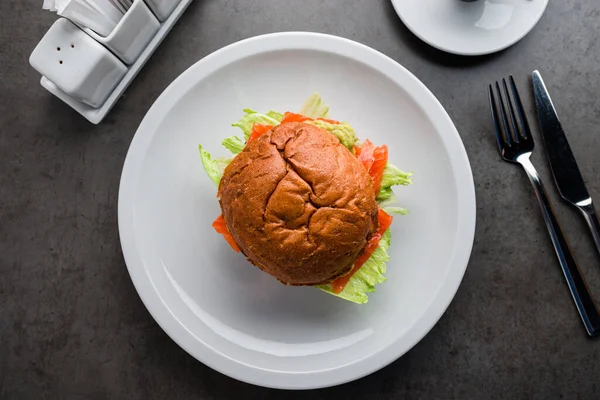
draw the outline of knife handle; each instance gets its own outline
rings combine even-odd
[[[545,223],[549,233],[563,273],[576,306],[587,332],[591,337],[600,334],[600,313],[596,307],[586,282],[573,255],[571,248],[562,230],[551,203],[546,194],[544,187],[538,174],[528,157],[519,159],[519,163],[523,166],[533,186],[537,198],[542,211]]]
[[[591,200],[588,204],[581,206],[577,206],[582,213],[588,225],[595,243],[597,249],[600,254],[600,223]]]

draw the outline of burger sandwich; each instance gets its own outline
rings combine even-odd
[[[222,213],[213,223],[213,228],[225,238],[233,250],[243,253],[250,263],[287,285],[312,286],[343,299],[362,304],[368,301],[367,293],[375,291],[375,285],[384,282],[391,235],[392,214],[406,214],[406,209],[390,206],[395,200],[392,186],[411,184],[411,174],[402,171],[388,162],[387,145],[376,146],[367,140],[361,144],[349,123],[328,119],[328,110],[318,94],[314,94],[304,104],[298,113],[287,112],[283,114],[272,111],[265,114],[246,109],[243,118],[232,125],[243,130],[244,140],[236,136],[226,138],[221,144],[233,153],[233,157],[215,159],[200,145],[201,161],[209,177],[218,187],[217,195]]]

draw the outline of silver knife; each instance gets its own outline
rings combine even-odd
[[[568,142],[567,138],[540,73],[536,70],[532,73],[533,88],[538,117],[547,154],[556,184],[562,198],[580,210],[584,217],[591,231],[598,252],[600,252],[600,225],[589,193]]]

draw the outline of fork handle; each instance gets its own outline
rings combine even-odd
[[[600,313],[596,307],[586,282],[578,266],[568,242],[555,215],[553,207],[547,196],[539,175],[528,157],[523,156],[518,161],[524,168],[532,184],[543,214],[545,223],[549,233],[562,270],[576,306],[587,331],[590,336],[594,336],[600,333]]]
[[[577,206],[582,213],[588,225],[595,243],[597,249],[600,254],[600,223],[591,200],[589,203],[582,206]]]

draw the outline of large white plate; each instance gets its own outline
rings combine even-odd
[[[397,13],[406,26],[419,38],[430,45],[444,51],[460,55],[481,55],[493,53],[504,49],[516,43],[534,28],[542,16],[549,0],[479,0],[471,2],[458,0],[391,0]]]
[[[473,242],[475,219],[475,199],[472,175],[463,144],[447,113],[422,83],[395,61],[361,44],[333,36],[310,33],[282,33],[251,38],[219,50],[193,65],[168,87],[151,108],[134,137],[124,165],[119,194],[119,228],[124,255],[133,282],[148,310],[160,325],[180,346],[204,364],[237,379],[266,387],[302,389],[330,386],[360,378],[389,364],[410,349],[433,327],[450,303],[463,277]],[[402,168],[415,171],[413,186],[397,189],[401,204],[412,211],[408,216],[395,218],[387,282],[381,285],[365,306],[349,303],[311,288],[286,287],[251,265],[212,230],[211,223],[220,212],[215,187],[203,171],[196,146],[201,143],[216,156],[228,154],[220,145],[222,138],[239,133],[230,124],[242,115],[242,108],[296,110],[313,91],[319,91],[330,106],[330,117],[351,122],[361,138],[389,145],[391,161]]]

